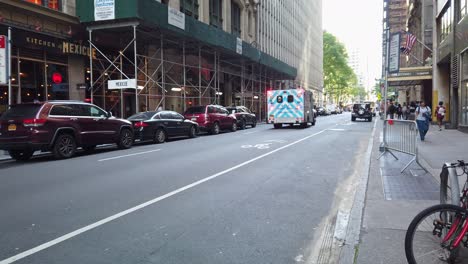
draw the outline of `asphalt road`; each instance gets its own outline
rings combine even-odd
[[[346,210],[350,208],[357,179],[363,170],[363,161],[374,123],[364,122],[351,123],[349,114],[345,114],[319,118],[316,126],[305,129],[295,128],[272,129],[272,125],[260,125],[256,128],[213,136],[204,135],[194,139],[178,139],[160,145],[142,144],[127,150],[102,149],[93,154],[57,161],[48,156],[35,158],[27,163],[0,161],[0,263],[171,263],[297,263],[316,260],[319,254],[324,254],[322,241],[328,225],[332,222],[338,210]]]

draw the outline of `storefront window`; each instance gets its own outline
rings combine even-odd
[[[39,5],[50,8],[51,9],[58,10],[62,10],[61,7],[61,0],[26,0],[26,1],[34,4]]]
[[[58,65],[49,63],[47,66],[47,72],[48,94],[48,100],[69,100],[69,89],[68,78],[67,67],[62,65]]]
[[[34,61],[22,59],[20,63],[20,67],[19,80],[21,88],[21,101],[23,102],[45,101],[47,97],[44,77],[45,73],[44,68],[44,63],[40,61]]]

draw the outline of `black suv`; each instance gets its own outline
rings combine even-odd
[[[353,105],[352,117],[351,118],[352,121],[356,121],[357,118],[361,119],[365,119],[370,122],[372,121],[373,113],[372,115],[371,105],[368,103],[357,103]]]
[[[121,148],[130,148],[133,143],[133,130],[132,123],[126,120],[114,118],[111,114],[92,104],[75,101],[49,101],[49,102],[12,105],[0,118],[0,150],[7,150],[12,158],[19,160],[28,160],[36,150],[51,151],[56,158],[71,158],[75,153],[78,146],[87,151],[91,151],[98,145],[102,144],[115,143]]]

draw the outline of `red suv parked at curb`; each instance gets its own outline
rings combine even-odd
[[[130,121],[114,118],[111,114],[92,104],[75,101],[51,101],[47,102],[12,105],[0,118],[0,150],[7,150],[12,158],[18,160],[28,160],[36,150],[51,151],[57,159],[70,158],[75,154],[77,147],[81,147],[86,151],[92,151],[97,145],[115,143],[122,149],[130,148],[133,143],[133,129]]]
[[[191,107],[184,112],[184,117],[198,123],[201,131],[205,131],[211,134],[219,134],[220,131],[226,129],[233,131],[233,132],[237,130],[237,121],[235,116],[231,115],[227,109],[221,106],[217,105],[207,105],[205,106],[197,106]]]

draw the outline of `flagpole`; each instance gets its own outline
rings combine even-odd
[[[416,60],[424,66],[424,62],[423,61],[419,59],[415,56],[413,54],[409,53],[410,54],[406,54],[408,55],[415,59]]]
[[[426,45],[422,42],[416,37],[416,41],[419,43],[428,50],[432,53],[433,53],[433,50],[431,49]],[[402,30],[402,32],[407,34],[408,33],[412,34],[411,33],[405,30]]]

